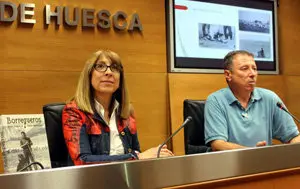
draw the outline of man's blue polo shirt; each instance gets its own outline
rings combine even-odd
[[[222,140],[250,147],[256,146],[256,143],[260,141],[266,141],[268,146],[272,144],[272,139],[274,138],[286,143],[299,134],[297,127],[291,116],[276,106],[277,102],[282,102],[280,98],[273,92],[269,90],[261,88],[255,88],[253,92],[247,108],[243,108],[238,100],[233,94],[229,87],[212,93],[207,99],[205,106],[205,138],[206,144],[215,140]]]

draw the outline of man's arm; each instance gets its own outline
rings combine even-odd
[[[211,142],[211,146],[213,151],[231,150],[236,149],[240,149],[245,148],[247,147],[238,144],[229,142],[222,140],[215,140]]]
[[[224,147],[225,144],[228,139],[228,134],[227,121],[225,117],[223,109],[220,106],[215,96],[214,95],[210,95],[207,99],[205,104],[204,115],[204,122],[205,142],[206,144],[211,146],[213,151],[232,149]]]
[[[20,148],[24,148],[23,147],[28,145],[28,142],[26,142],[20,146],[22,147]]]
[[[213,151],[230,150],[237,149],[241,149],[246,148],[248,147],[244,146],[238,144],[225,141],[221,140],[215,140],[211,142],[211,146]],[[266,141],[260,141],[256,143],[256,147],[266,146]],[[299,138],[299,143],[300,141],[300,136]]]
[[[28,143],[31,147],[33,144],[30,138],[28,136]]]
[[[293,138],[293,139],[288,142],[290,143],[300,143],[300,135],[297,135],[297,136]]]

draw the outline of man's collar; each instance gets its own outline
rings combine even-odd
[[[260,100],[262,97],[259,92],[255,87],[254,89],[251,96],[251,100],[252,102]]]
[[[227,100],[230,105],[233,104],[233,103],[238,101],[238,100],[234,95],[230,88],[228,86],[225,90],[225,96]],[[250,101],[254,102],[260,100],[262,98],[257,89],[255,87],[252,93],[250,99],[251,97]]]
[[[233,93],[229,87],[228,86],[225,90],[225,97],[230,105],[235,102],[238,101],[236,97],[235,97]]]

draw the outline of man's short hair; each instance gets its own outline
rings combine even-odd
[[[236,51],[232,51],[227,54],[224,58],[224,70],[232,70],[232,65],[233,59],[236,55],[240,54],[247,55],[253,57],[255,56],[251,53],[247,51],[243,50],[234,50]]]

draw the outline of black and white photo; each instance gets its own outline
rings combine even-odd
[[[270,20],[271,16],[267,13],[263,13],[256,11],[251,11],[239,10],[238,15],[239,13],[239,30],[242,31],[254,32],[265,33],[270,33]]]
[[[19,114],[17,115],[1,115],[1,136],[0,134],[3,160],[4,164],[4,169],[5,173],[8,173],[24,171],[31,171],[41,169],[37,163],[41,164],[45,168],[49,168],[51,167],[45,125],[43,114]]]
[[[218,25],[206,23],[199,23],[198,26],[199,42],[199,46],[202,47],[209,48],[224,49],[228,49],[230,50],[235,48],[235,38],[236,40],[235,31],[235,27],[233,26],[222,25]]]
[[[240,34],[239,49],[248,51],[254,54],[255,58],[267,59],[271,58],[271,45],[270,38],[269,36],[261,35],[256,35],[254,36],[250,34]]]

